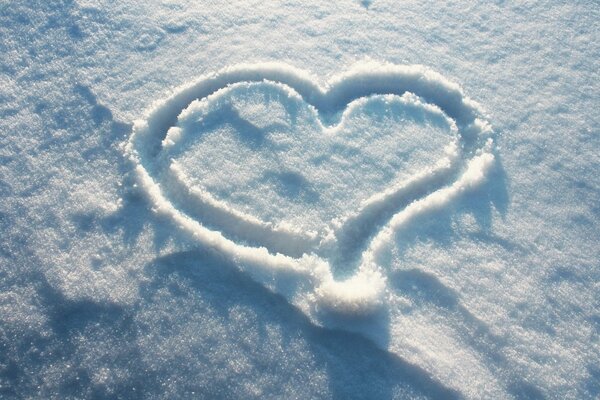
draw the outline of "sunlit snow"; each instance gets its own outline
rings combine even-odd
[[[600,6],[594,2],[439,2],[375,0],[258,2],[130,1],[30,1],[0,2],[0,399],[192,399],[355,399],[596,399],[600,394],[600,113]]]

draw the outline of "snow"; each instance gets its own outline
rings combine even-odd
[[[136,2],[34,1],[0,3],[0,398],[562,398],[593,399],[600,394],[600,266],[599,91],[600,9],[595,2],[514,2],[338,1],[237,2],[201,4],[183,0]]]

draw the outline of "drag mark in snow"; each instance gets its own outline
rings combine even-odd
[[[234,66],[203,77],[178,89],[168,97],[154,104],[143,119],[136,122],[125,151],[134,164],[139,183],[154,205],[156,212],[167,216],[202,245],[212,247],[233,260],[256,280],[282,295],[305,312],[315,323],[322,324],[322,313],[351,316],[372,314],[385,305],[386,273],[378,264],[377,257],[392,241],[392,236],[416,217],[445,207],[456,198],[482,182],[494,161],[492,131],[477,104],[466,97],[460,87],[425,67],[392,65],[368,62],[359,64],[321,86],[316,79],[305,72],[283,64],[273,63]],[[287,123],[283,119],[267,126],[259,126],[248,121],[243,111],[233,110],[228,103],[234,94],[254,90],[263,92],[287,103],[288,107],[304,107],[310,121],[312,115],[324,141],[345,143],[343,133],[352,118],[373,101],[391,105],[392,109],[409,110],[407,117],[413,124],[422,121],[445,126],[450,135],[442,158],[432,165],[375,191],[351,208],[345,206],[341,215],[327,215],[330,219],[312,229],[280,221],[267,220],[224,200],[201,185],[195,185],[179,158],[195,139],[188,128],[193,124],[195,132],[213,130],[214,121],[228,123],[240,131],[256,132],[245,145],[251,157],[265,146],[263,134],[285,129]],[[339,203],[327,202],[326,196],[305,183],[302,175],[294,171],[277,171],[267,177],[286,184],[273,190],[284,190],[282,196],[297,197],[335,210]],[[352,181],[338,184],[340,192],[352,195]],[[268,155],[278,152],[267,143]],[[325,172],[335,171],[333,166],[324,165]],[[261,114],[260,104],[252,112]]]

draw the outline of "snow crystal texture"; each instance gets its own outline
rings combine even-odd
[[[0,4],[0,399],[356,398],[361,399],[596,399],[600,394],[600,152],[600,6],[595,2],[441,2],[370,0],[209,3],[187,1],[33,0]]]

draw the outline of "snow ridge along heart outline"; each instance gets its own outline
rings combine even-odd
[[[459,86],[425,67],[364,62],[333,78],[324,86],[306,72],[281,63],[244,64],[231,67],[204,76],[175,90],[169,97],[154,104],[143,120],[135,121],[132,135],[124,150],[134,165],[139,185],[148,196],[156,212],[169,218],[182,230],[204,246],[212,248],[230,259],[260,283],[285,297],[309,316],[313,322],[320,324],[324,314],[347,315],[368,315],[378,310],[384,302],[386,291],[386,275],[376,260],[393,241],[393,235],[417,216],[445,207],[458,196],[483,182],[494,161],[492,131],[479,106],[465,95]],[[261,220],[235,209],[204,192],[190,187],[187,177],[169,157],[169,151],[181,138],[181,129],[175,126],[178,118],[192,102],[217,96],[235,84],[263,83],[275,85],[289,96],[300,98],[314,108],[321,121],[329,121],[336,116],[340,119],[330,126],[322,125],[323,131],[340,129],[351,110],[362,106],[367,98],[382,95],[448,118],[458,138],[446,148],[445,157],[429,168],[372,196],[362,203],[360,209],[348,216],[326,237]],[[334,271],[343,263],[356,264],[344,270],[352,273],[341,278]],[[207,228],[208,219],[211,227],[219,225],[220,230]],[[338,252],[318,251],[334,247]],[[259,237],[257,244],[249,240]]]

